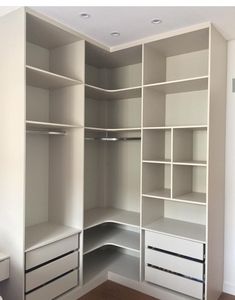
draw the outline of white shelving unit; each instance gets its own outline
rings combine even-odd
[[[1,292],[5,300],[41,298],[55,298],[66,291],[66,298],[79,297],[108,278],[130,287],[149,292],[158,299],[189,299],[193,295],[200,300],[214,300],[219,298],[223,281],[223,252],[225,107],[226,91],[226,42],[211,24],[200,25],[159,36],[154,40],[116,51],[109,51],[87,42],[78,33],[27,9],[21,8],[0,19],[1,48],[0,53],[3,58],[0,71],[1,89],[1,124],[3,129],[0,153],[2,160],[0,226],[0,249],[11,257],[10,279],[1,282]],[[167,262],[181,261],[188,265],[199,264],[198,281],[192,282],[192,278],[179,277],[176,273],[177,262],[172,267],[173,274],[159,268],[157,258],[170,256]],[[37,272],[40,284],[32,291],[30,280]],[[195,258],[190,250],[199,252],[200,261],[190,261],[189,257]],[[52,275],[46,272],[56,265]],[[191,283],[195,290],[189,290],[187,283]],[[160,281],[154,274],[163,274]],[[183,285],[171,284],[174,279]],[[43,282],[45,278],[54,278],[49,282]]]

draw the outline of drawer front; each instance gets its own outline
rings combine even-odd
[[[160,249],[172,252],[186,256],[198,259],[203,260],[203,245],[202,243],[186,240],[179,238],[157,233],[146,231],[145,234],[145,245],[146,247],[151,246]]]
[[[146,266],[145,269],[145,280],[147,281],[170,289],[187,295],[198,299],[202,299],[203,297],[203,283],[198,282],[185,278],[172,274],[166,272],[150,267]]]
[[[51,300],[60,295],[64,293],[78,284],[78,271],[76,270],[52,282],[33,292],[28,294],[25,299],[28,300]]]
[[[155,250],[149,249],[147,248],[145,251],[145,263],[147,264],[151,264],[155,266],[175,272],[186,276],[201,280],[203,280],[203,263],[197,262],[172,255],[160,252]]]
[[[34,250],[30,251],[26,253],[26,270],[30,269],[36,266],[62,255],[74,250],[78,249],[79,244],[78,235],[74,235],[64,239],[47,245]]]
[[[38,287],[61,275],[78,267],[78,252],[76,251],[66,256],[47,264],[41,267],[26,274],[26,292]]]
[[[0,281],[2,281],[9,278],[9,267],[10,261],[11,260],[7,259],[0,262]]]

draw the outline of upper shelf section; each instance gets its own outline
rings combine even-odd
[[[117,100],[135,98],[140,98],[141,96],[141,86],[118,89],[114,89],[110,90],[111,89],[106,89],[86,84],[85,92],[86,94],[86,98],[89,98],[97,100]]]
[[[49,89],[60,88],[73,85],[79,84],[83,83],[81,81],[64,76],[60,75],[50,72],[34,67],[30,66],[26,66],[26,76],[27,84],[36,87]]]
[[[169,82],[193,78],[208,76],[208,72],[209,64],[208,66],[209,31],[208,27],[203,29],[182,34],[152,42],[144,45],[144,84],[151,84],[163,82]]]

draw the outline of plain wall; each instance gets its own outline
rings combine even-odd
[[[228,65],[227,76],[228,80],[227,85],[227,104],[226,145],[226,175],[225,198],[225,249],[224,282],[224,291],[231,294],[235,294],[235,93],[232,92],[232,78],[235,78],[235,40],[228,42]]]

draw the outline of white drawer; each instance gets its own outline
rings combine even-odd
[[[147,231],[145,233],[145,245],[146,247],[150,246],[156,248],[168,251],[186,256],[198,259],[203,260],[203,243],[187,240],[163,234]]]
[[[202,299],[203,297],[203,283],[198,282],[185,278],[172,274],[166,272],[150,267],[146,266],[145,269],[145,280],[152,283],[156,284],[187,295],[198,299]]]
[[[168,254],[147,248],[146,250],[145,248],[145,263],[147,264],[151,264],[155,266],[175,272],[186,276],[201,280],[203,280],[203,263],[197,262],[187,259]]]
[[[10,260],[8,259],[4,259],[6,260],[0,261],[0,281],[2,281],[9,278],[9,268]]]
[[[31,293],[27,294],[25,299],[28,300],[51,300],[60,295],[64,293],[78,284],[78,271],[76,270],[72,272],[40,288]]]
[[[77,251],[72,253],[54,261],[43,266],[28,273],[26,273],[26,292],[38,287],[61,275],[78,267],[78,253]]]
[[[79,246],[78,235],[74,235],[67,238],[58,241],[39,248],[28,252],[26,254],[26,270],[30,269],[36,266],[67,253],[74,250],[78,249]]]

